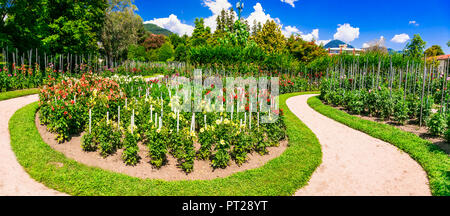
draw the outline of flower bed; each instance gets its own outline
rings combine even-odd
[[[287,136],[282,112],[275,124],[260,124],[256,113],[250,114],[248,102],[239,104],[249,112],[243,112],[231,114],[224,111],[218,112],[205,112],[209,109],[204,98],[201,103],[204,112],[193,114],[189,112],[178,112],[171,101],[179,99],[175,96],[175,91],[157,80],[147,82],[140,78],[121,77],[105,78],[85,73],[80,79],[66,78],[58,82],[51,78],[42,89],[40,95],[40,122],[46,125],[49,131],[57,133],[57,140],[62,143],[70,139],[71,135],[86,132],[82,138],[82,148],[86,151],[98,151],[103,157],[107,157],[123,148],[122,159],[126,165],[137,165],[140,161],[138,143],[142,143],[148,147],[148,156],[153,167],[160,168],[166,164],[168,153],[176,158],[180,168],[187,173],[191,172],[194,168],[194,160],[209,160],[213,168],[226,168],[233,159],[239,165],[246,162],[250,153],[255,152],[262,155],[267,154],[267,147],[276,146]],[[213,84],[211,88],[203,89],[203,95],[207,95],[216,89]],[[216,102],[224,101],[224,97],[212,99]],[[268,97],[263,100],[271,101]]]

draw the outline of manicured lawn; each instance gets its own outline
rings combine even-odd
[[[317,97],[313,97],[308,100],[308,105],[320,113],[352,128],[363,132],[371,136],[392,144],[407,153],[422,166],[427,173],[429,180],[431,190],[433,195],[438,196],[450,196],[450,158],[445,152],[430,142],[421,138],[414,134],[403,131],[395,127],[389,125],[362,119],[327,105],[323,104],[321,100]]]
[[[34,94],[38,94],[39,93],[39,89],[23,89],[25,90],[20,90],[5,92],[0,93],[0,101],[4,100],[8,100],[8,99],[20,97]]]
[[[36,102],[17,111],[9,122],[12,148],[19,162],[29,174],[33,178],[51,188],[73,195],[147,195],[180,196],[195,195],[224,196],[228,195],[237,196],[287,196],[292,195],[300,188],[306,185],[315,169],[320,165],[322,157],[321,147],[316,137],[288,108],[286,104],[286,99],[293,96],[310,93],[283,94],[280,98],[280,108],[284,110],[290,147],[280,156],[270,161],[262,167],[234,174],[226,178],[220,178],[212,180],[180,181],[145,180],[84,165],[67,158],[62,154],[53,150],[42,140],[35,126],[34,119],[38,106]]]

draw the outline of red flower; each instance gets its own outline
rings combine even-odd
[[[62,114],[67,115],[69,113],[66,111]]]
[[[74,100],[71,100],[71,104],[73,105],[75,103]]]
[[[54,111],[55,110],[53,106],[51,106],[52,111]]]

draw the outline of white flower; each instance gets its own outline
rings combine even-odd
[[[229,124],[231,122],[227,119],[224,119],[224,124]]]

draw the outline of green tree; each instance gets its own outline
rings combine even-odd
[[[110,4],[106,11],[106,20],[101,33],[101,40],[105,54],[111,58],[121,58],[126,57],[128,49],[132,44],[138,44],[143,42],[145,31],[142,18],[133,12],[137,10],[136,5],[133,5],[131,0],[121,1],[113,1],[109,0]]]
[[[203,18],[197,19],[199,18],[196,18],[195,23],[195,28],[193,32],[192,36],[190,40],[191,46],[196,47],[194,46],[198,46],[207,45],[207,42],[210,37],[211,39],[211,31],[210,27],[205,27]]]
[[[445,54],[442,49],[439,45],[434,45],[432,46],[425,51],[424,54],[428,57],[432,57],[436,56],[443,55]]]
[[[184,44],[180,44],[175,50],[175,60],[178,61],[183,62],[187,61],[187,49],[185,45]]]
[[[135,44],[133,44],[128,47],[128,59],[136,61],[145,61],[147,60],[147,56],[146,49],[144,46]]]
[[[447,43],[447,46],[450,47],[450,39]]]
[[[174,55],[175,53],[173,49],[173,46],[168,42],[164,43],[158,52],[159,61],[169,61],[173,60]]]
[[[324,48],[317,45],[316,45],[314,41],[310,42],[304,41],[300,36],[296,36],[292,35],[291,36],[288,40],[287,44],[287,48],[292,55],[300,61],[306,62],[308,63],[319,57],[324,56],[328,53],[323,49]]]
[[[267,52],[280,52],[284,49],[285,45],[285,39],[281,31],[281,27],[280,26],[276,24],[274,20],[268,20],[263,26],[260,32],[257,33],[254,38],[255,42],[264,50]]]
[[[424,50],[426,43],[427,42],[423,41],[419,34],[415,34],[413,38],[406,46],[405,49],[405,54],[411,57],[418,58],[423,56]]]
[[[3,18],[7,17],[5,21],[1,20],[0,37],[3,45],[6,42],[19,49],[19,52],[27,51],[32,48],[40,48],[52,53],[78,53],[93,52],[98,50],[98,44],[99,34],[104,22],[105,12],[107,5],[106,0],[79,1],[63,0],[1,0],[0,13]]]

